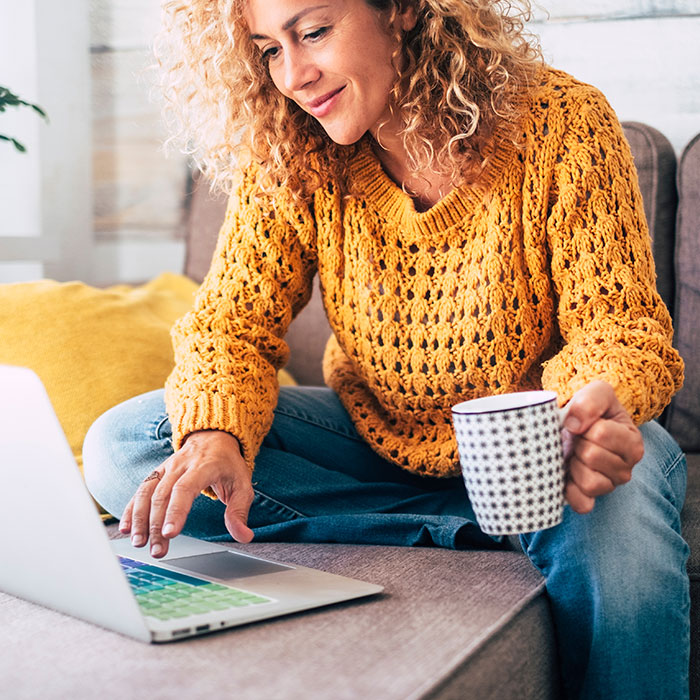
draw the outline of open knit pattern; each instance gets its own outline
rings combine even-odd
[[[559,71],[544,68],[540,81],[523,100],[523,148],[505,141],[494,149],[487,174],[478,185],[457,188],[426,212],[417,212],[411,199],[384,173],[367,140],[350,165],[356,193],[345,197],[335,182],[321,187],[308,205],[294,203],[287,193],[279,192],[276,209],[253,199],[255,169],[249,166],[232,196],[210,270],[198,294],[194,310],[174,327],[176,366],[167,384],[166,398],[177,448],[186,434],[197,429],[217,428],[237,436],[250,466],[271,423],[277,393],[276,370],[285,364],[289,352],[283,338],[289,323],[309,299],[314,273],[319,273],[325,307],[334,333],[326,349],[323,368],[327,384],[337,392],[361,435],[381,455],[404,468],[423,475],[450,476],[460,473],[449,408],[457,402],[482,395],[545,387],[558,393],[561,404],[592,379],[606,379],[638,424],[659,415],[683,380],[683,363],[671,344],[670,316],[657,293],[647,225],[630,151],[614,112],[599,92]]]

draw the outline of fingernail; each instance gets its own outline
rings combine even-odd
[[[143,546],[141,545],[145,544],[145,539],[143,535],[139,534],[134,534],[131,539],[131,542],[133,546],[138,547]]]
[[[160,544],[156,544],[151,547],[151,556],[156,557],[160,556],[163,552],[163,548]]]
[[[175,528],[173,523],[165,523],[162,530],[162,534],[166,536],[171,534],[174,532]]]

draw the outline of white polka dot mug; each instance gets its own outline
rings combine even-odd
[[[486,397],[459,403],[452,408],[452,416],[466,488],[480,527],[486,534],[503,535],[531,532],[551,527],[561,522],[563,516],[565,469],[561,430],[564,414],[558,407],[555,393],[548,391],[529,391]]]

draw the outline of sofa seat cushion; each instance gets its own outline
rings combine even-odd
[[[0,675],[16,700],[35,697],[40,688],[43,699],[83,697],[90,688],[108,688],[111,695],[139,700],[185,696],[192,699],[218,697],[223,692],[237,698],[305,698],[472,698],[491,698],[556,697],[557,674],[549,608],[541,577],[523,554],[512,552],[457,552],[438,549],[343,545],[271,544],[231,545],[264,557],[311,566],[381,584],[386,591],[376,598],[350,602],[167,645],[148,646],[0,593],[0,615],[4,652],[0,651]]]

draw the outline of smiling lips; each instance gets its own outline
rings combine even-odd
[[[343,86],[307,103],[307,107],[310,113],[316,118],[320,118],[326,115],[332,108],[336,102],[340,93],[344,90],[345,86]]]

